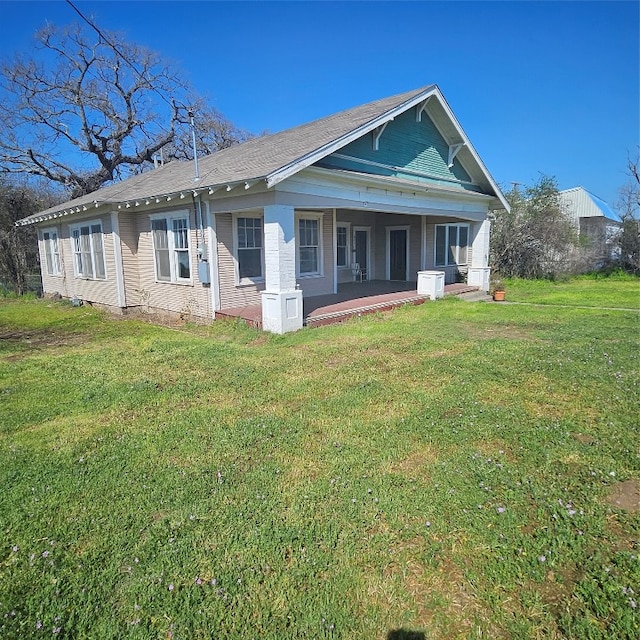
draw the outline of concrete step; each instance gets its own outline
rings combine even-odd
[[[475,290],[477,291],[468,292],[457,295],[458,298],[467,302],[488,302],[493,301],[492,296],[481,290]]]

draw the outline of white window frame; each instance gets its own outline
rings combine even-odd
[[[153,214],[149,216],[155,281],[158,283],[169,284],[193,284],[193,271],[192,250],[191,227],[190,214],[188,210],[182,210],[159,214]],[[155,240],[153,226],[153,221],[166,220],[167,243],[169,254],[169,259],[170,279],[161,279],[158,274]],[[186,220],[186,228],[187,248],[176,247],[173,225],[174,220]],[[178,254],[184,252],[188,255],[189,273],[189,278],[184,278],[179,276],[179,269]]]
[[[75,277],[90,280],[107,280],[107,274],[104,235],[102,221],[98,220],[89,220],[77,223],[69,226],[73,255],[74,271]],[[82,237],[82,228],[88,228],[89,232],[87,236],[89,244],[88,251],[83,251],[83,248],[77,240]],[[103,275],[100,276],[96,275],[96,268],[100,263],[98,254],[101,254],[102,271]],[[91,269],[86,269],[85,262],[90,262]],[[99,227],[99,231],[95,232],[94,227]],[[77,231],[79,235],[77,239],[74,235]],[[88,255],[89,261],[83,260]],[[99,236],[99,243],[97,239]]]
[[[261,283],[265,281],[265,250],[264,246],[265,242],[264,231],[264,219],[263,215],[253,212],[239,213],[232,215],[233,224],[233,254],[235,270],[235,281],[237,286],[248,285],[257,283]],[[246,277],[242,278],[240,275],[240,253],[242,249],[239,245],[238,222],[240,218],[245,219],[253,219],[260,220],[262,232],[261,256],[260,260],[261,268],[261,272],[260,276]]]
[[[351,261],[351,223],[347,222],[336,222],[336,265],[338,269],[346,270],[350,269]],[[346,236],[345,255],[346,262],[342,265],[338,263],[338,229],[344,228]]]
[[[41,230],[45,259],[45,267],[47,275],[52,276],[60,276],[62,272],[59,236],[57,228],[45,228]],[[49,237],[44,237],[49,234]]]
[[[296,214],[295,219],[296,253],[296,273],[298,278],[314,278],[323,277],[324,273],[323,256],[323,215],[319,213],[304,212]],[[300,241],[300,220],[316,220],[318,227],[318,235],[317,254],[317,270],[313,272],[306,272],[302,273],[300,269],[300,251],[302,247]],[[307,246],[314,246],[312,245],[304,245]]]
[[[466,266],[468,263],[470,244],[470,225],[467,223],[450,223],[448,224],[436,224],[434,231],[434,266],[438,267],[457,266]],[[439,228],[445,228],[445,258],[444,262],[437,262],[437,237]],[[460,229],[464,227],[467,231],[467,240],[464,246],[466,253],[464,260],[461,260]],[[453,262],[449,258],[449,251],[451,246],[450,235],[453,228],[456,228],[456,240],[454,249]]]

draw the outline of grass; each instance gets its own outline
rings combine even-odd
[[[560,281],[514,279],[506,280],[505,284],[508,290],[509,300],[541,304],[599,307],[615,307],[631,309],[637,309],[640,305],[640,282],[638,278],[621,272],[615,272],[608,275],[600,273],[575,277]]]
[[[637,280],[601,297],[605,304],[585,309],[583,281],[548,286],[547,301],[538,289],[535,300],[547,305],[471,304],[449,299],[338,325],[273,337],[227,321],[172,329],[39,300],[0,301],[0,571],[0,638],[133,638],[637,638],[640,634],[640,516],[607,500],[613,490],[640,480],[638,441],[638,311],[611,310],[632,305]],[[508,299],[526,299],[525,285],[508,284]],[[551,305],[560,286],[565,307]],[[602,282],[591,280],[591,301]]]

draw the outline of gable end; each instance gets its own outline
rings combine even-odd
[[[356,171],[365,173],[411,179],[432,184],[444,184],[465,189],[475,190],[479,187],[474,184],[469,174],[465,169],[458,158],[453,158],[450,164],[451,152],[450,143],[444,138],[431,118],[424,111],[418,121],[413,110],[407,110],[388,123],[384,130],[376,130],[364,135],[335,152],[317,162],[316,166],[324,168]]]

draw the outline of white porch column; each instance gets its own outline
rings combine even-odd
[[[264,208],[265,274],[265,289],[262,293],[262,325],[264,330],[279,334],[300,329],[303,324],[303,300],[302,291],[296,288],[296,252],[294,207],[279,205],[271,205]]]
[[[490,226],[490,221],[486,219],[479,225],[474,225],[476,232],[472,241],[472,250],[471,263],[468,269],[467,281],[469,285],[476,286],[485,291],[489,291],[490,281],[489,254]]]

